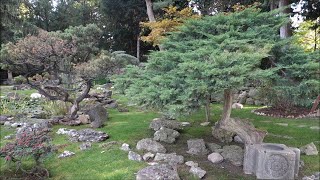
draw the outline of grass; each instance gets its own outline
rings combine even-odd
[[[142,162],[137,162],[128,160],[127,153],[122,151],[116,146],[110,149],[105,149],[98,146],[103,143],[93,143],[92,149],[85,151],[80,151],[79,146],[82,143],[70,143],[65,135],[57,135],[55,132],[64,126],[59,125],[53,127],[52,135],[54,145],[67,145],[59,149],[57,153],[52,154],[45,160],[44,165],[49,170],[51,178],[57,180],[69,180],[77,179],[75,180],[108,179],[116,180],[125,179],[135,179],[135,173],[140,169],[148,165]],[[251,110],[257,108],[256,106],[247,106],[241,110],[233,110],[232,117],[237,117],[251,120],[258,128],[267,130],[270,134],[293,137],[289,139],[269,135],[265,137],[265,142],[280,143],[294,147],[300,147],[313,141],[320,150],[319,138],[320,140],[319,130],[311,130],[309,126],[319,126],[319,120],[315,119],[293,119],[277,118],[258,116],[252,113]],[[141,111],[134,107],[129,107],[129,112],[121,113],[115,110],[108,110],[110,119],[109,117],[105,127],[98,129],[107,133],[111,136],[106,142],[115,141],[128,143],[133,148],[139,139],[148,137],[152,137],[153,132],[147,128],[152,119],[160,115],[156,112],[149,111],[147,112]],[[177,144],[171,145],[177,149],[177,155],[187,147],[185,141],[190,138],[204,138],[206,141],[212,139],[211,131],[211,127],[203,127],[198,125],[205,120],[204,110],[201,110],[190,116],[179,119],[181,121],[186,121],[191,122],[192,126],[182,131],[183,136],[181,136]],[[227,170],[201,162],[206,159],[196,159],[190,156],[185,158],[198,160],[201,167],[208,171],[207,179],[254,179],[254,177],[242,175],[237,172],[230,172]],[[301,175],[310,175],[315,172],[319,171],[319,155],[315,156],[310,156],[302,155],[301,158],[305,164],[301,171]],[[7,166],[2,158],[0,161],[0,178],[11,176],[15,173],[8,170],[12,165]],[[213,115],[211,124],[219,120],[222,111],[222,106],[216,103],[212,108]],[[12,129],[7,129],[0,125],[0,145],[2,146],[10,140],[3,140],[4,136],[14,133]],[[65,150],[76,152],[75,156],[59,160],[56,156]],[[188,172],[188,170],[183,170],[179,173],[183,179],[193,179]],[[122,104],[126,104],[126,99],[120,96],[116,97]],[[66,127],[69,128],[81,129],[88,127],[88,125],[74,127]],[[276,123],[288,123],[287,127],[277,125]],[[32,167],[32,161],[27,161],[26,167]],[[299,129],[298,125],[305,125],[307,126]]]

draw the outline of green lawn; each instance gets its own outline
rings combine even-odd
[[[92,149],[87,151],[80,151],[79,147],[80,143],[70,143],[65,135],[58,135],[54,133],[63,126],[55,126],[52,131],[53,143],[56,145],[67,145],[59,149],[57,153],[51,154],[44,163],[49,172],[52,179],[75,180],[83,179],[87,180],[94,179],[135,179],[135,173],[143,167],[148,165],[142,162],[136,162],[128,160],[127,153],[122,151],[117,147],[106,149],[99,147],[102,143],[94,143]],[[265,138],[265,142],[282,143],[294,147],[298,147],[312,142],[316,142],[317,148],[320,149],[319,139],[320,140],[319,130],[311,130],[309,126],[319,126],[319,120],[315,119],[291,119],[264,117],[253,114],[251,110],[258,107],[247,106],[241,110],[234,110],[232,116],[251,120],[258,128],[267,130],[271,134]],[[98,129],[108,133],[111,137],[105,142],[115,141],[128,143],[131,147],[135,147],[136,142],[143,138],[152,137],[153,132],[147,128],[152,119],[159,116],[156,112],[144,112],[134,107],[129,107],[130,112],[122,113],[115,110],[109,110],[109,119],[105,127]],[[198,124],[204,121],[204,111],[202,110],[189,117],[182,117],[179,121],[189,121],[193,125],[182,131],[183,137],[177,141],[184,141],[189,138],[200,138],[211,139],[211,127],[203,127]],[[319,170],[319,156],[308,156],[302,155],[301,158],[306,164],[301,171],[303,175],[310,175]],[[218,179],[254,179],[253,176],[248,177],[214,167],[212,174],[216,174],[211,178]],[[14,167],[11,165],[6,165],[3,159],[0,160],[1,170],[0,179],[14,173],[14,171],[9,171],[9,167]],[[212,106],[213,118],[212,124],[218,120],[221,114],[222,106],[217,104]],[[0,136],[1,140],[0,145],[2,146],[9,140],[3,140],[4,136],[11,134],[14,130],[1,127],[1,131]],[[65,150],[73,151],[77,154],[72,157],[58,160],[57,156]],[[183,179],[192,179],[188,173],[182,172]],[[292,137],[291,139],[278,137],[273,135],[286,135]],[[78,129],[89,127],[84,125],[76,127],[66,127]],[[280,126],[274,123],[288,123],[287,127]],[[122,97],[116,97],[124,104],[126,99]],[[32,167],[31,161],[27,161],[26,167]],[[299,128],[298,125],[307,125],[303,128]],[[205,166],[206,170],[211,168]]]

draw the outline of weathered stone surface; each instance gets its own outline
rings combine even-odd
[[[156,161],[165,162],[171,164],[183,164],[184,162],[184,157],[180,155],[176,155],[176,153],[167,154],[161,153],[157,153],[154,159],[154,161],[158,162]]]
[[[243,105],[239,103],[236,103],[232,104],[232,109],[243,109]]]
[[[248,92],[244,91],[243,92],[239,94],[238,98],[238,102],[241,104],[244,104],[246,101],[247,97],[247,93]]]
[[[6,140],[8,140],[16,138],[15,137],[15,135],[11,134],[12,135],[8,135],[3,138]]]
[[[213,163],[219,163],[223,161],[224,160],[223,156],[222,156],[218,153],[210,153],[212,154],[208,155],[208,160]]]
[[[70,151],[64,151],[63,153],[58,156],[58,158],[64,158],[69,157],[75,155],[75,153]]]
[[[217,151],[221,152],[222,148],[221,150],[222,147],[219,145],[215,143],[206,143],[206,146],[210,152],[219,152]]]
[[[247,98],[245,103],[248,105],[254,105],[254,99],[250,98]]]
[[[149,166],[145,168],[144,168],[137,172],[136,180],[180,180],[176,167],[166,164],[160,164],[158,165]]]
[[[85,150],[89,150],[92,146],[93,145],[89,142],[84,142],[86,143],[83,143],[79,146],[80,150],[84,151]]]
[[[63,134],[70,135],[73,133],[76,133],[76,131],[77,130],[73,129],[59,128],[61,129],[57,129],[59,130],[55,133],[57,134],[61,135],[59,134],[65,135]]]
[[[98,128],[102,126],[103,126],[104,122],[107,121],[108,115],[106,109],[100,105],[96,105],[96,106],[89,110],[87,114],[89,115],[91,122],[91,126],[94,128]]]
[[[239,146],[233,145],[229,145],[231,146],[224,146],[221,154],[224,158],[225,159],[229,161],[234,165],[237,166],[241,166],[243,163],[244,152],[242,148]]]
[[[195,155],[204,155],[208,154],[208,150],[206,148],[205,143],[203,139],[191,139],[187,141],[188,146],[188,150],[187,153]]]
[[[176,139],[180,134],[178,131],[172,129],[164,128],[166,127],[161,127],[159,130],[154,133],[154,140],[159,141],[165,142],[168,143],[174,143]]]
[[[199,124],[202,126],[207,126],[211,123],[209,122],[204,122]]]
[[[125,143],[123,143],[120,149],[124,151],[130,151],[131,150],[129,146],[129,144]]]
[[[318,155],[318,151],[317,148],[313,142],[311,143],[310,143],[304,146],[300,147],[300,150],[302,154],[311,155]]]
[[[249,91],[248,96],[252,98],[253,98],[257,97],[258,93],[258,90],[254,88],[251,88]]]
[[[242,144],[244,143],[242,139],[237,135],[235,136],[234,136],[233,140],[234,138],[234,142],[236,142]]]
[[[3,125],[4,125],[5,122],[8,121],[8,117],[3,115],[0,115],[0,124]]]
[[[100,142],[105,140],[109,137],[107,133],[100,131],[96,131],[92,129],[83,129],[78,131],[73,131],[67,135],[69,135],[69,137],[70,141],[75,142]]]
[[[82,125],[83,124],[89,124],[91,122],[90,119],[89,115],[81,114],[81,116],[80,114],[78,118]]]
[[[141,155],[139,155],[139,154],[132,151],[129,151],[128,155],[128,159],[130,160],[137,161],[142,161]]]
[[[150,138],[146,138],[141,140],[137,143],[136,148],[139,150],[145,150],[151,152],[157,153],[157,152],[161,153],[165,153],[166,152],[166,148],[162,145],[156,141],[155,141]]]
[[[185,162],[186,165],[190,167],[198,167],[198,163],[197,163],[193,161],[189,161]]]
[[[149,152],[143,155],[143,159],[144,161],[148,161],[154,158],[155,156],[153,153]]]
[[[8,121],[6,121],[5,123],[4,121],[4,126],[12,127],[11,126],[12,123]]]
[[[182,129],[182,127],[181,123],[174,120],[168,120],[159,118],[155,118],[155,120],[154,118],[150,124],[149,128],[154,130],[155,131],[159,130],[161,127],[165,127],[171,129],[177,130]]]
[[[255,174],[257,177],[257,179],[295,179],[298,175],[300,157],[300,153],[299,149],[295,148],[289,148],[282,144],[262,143],[258,144],[246,145],[246,153],[245,153],[243,169],[246,174]]]
[[[318,172],[314,173],[314,174],[310,176],[306,176],[301,179],[304,180],[319,180],[320,178],[320,172]]]
[[[233,141],[233,137],[235,136],[235,133],[219,128],[215,128],[215,127],[216,126],[212,127],[212,133],[213,137],[219,140],[220,142],[229,143]]]
[[[184,128],[185,127],[192,125],[188,122],[181,122],[181,124]]]
[[[195,176],[199,178],[200,179],[202,179],[205,175],[206,173],[207,172],[199,167],[192,166],[189,171],[191,173]]]

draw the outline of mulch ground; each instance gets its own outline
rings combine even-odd
[[[292,118],[300,118],[305,117],[310,115],[310,109],[305,108],[301,107],[293,107],[289,109],[282,108],[270,107],[266,107],[268,108],[263,108],[255,110],[253,111],[256,113],[262,113],[267,116],[279,117]]]

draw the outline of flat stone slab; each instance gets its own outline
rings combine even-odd
[[[157,165],[149,166],[138,171],[136,176],[136,180],[180,180],[176,167],[168,164],[159,164]]]
[[[149,128],[154,130],[155,131],[159,130],[161,127],[165,127],[171,129],[178,130],[182,129],[182,126],[180,122],[173,120],[168,120],[159,118],[155,118],[155,120],[154,118],[150,124]]]
[[[229,145],[231,146],[224,146],[221,154],[223,157],[225,159],[231,162],[233,165],[237,166],[241,166],[243,164],[244,150],[239,146],[233,145]]]
[[[60,134],[65,134],[69,136],[69,140],[72,142],[99,142],[104,141],[110,136],[106,133],[101,131],[97,131],[92,129],[83,129],[76,131],[78,130],[72,129],[61,128],[55,133]]]
[[[163,162],[168,163],[173,165],[178,164],[183,164],[184,162],[184,157],[180,155],[176,155],[176,153],[167,154],[161,153],[157,153],[154,159],[154,161],[159,162]]]

